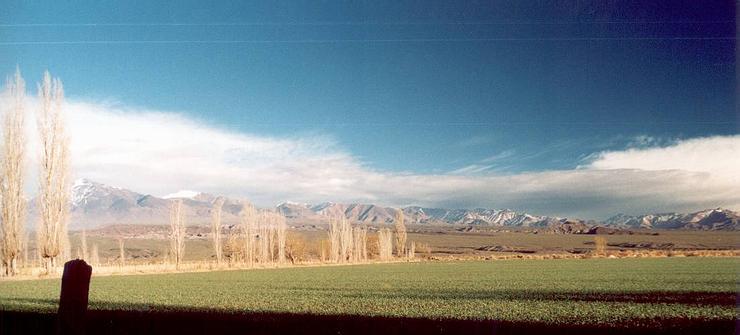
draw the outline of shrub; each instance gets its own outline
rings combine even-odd
[[[604,255],[606,251],[607,243],[606,239],[605,238],[600,236],[596,236],[594,239],[595,249],[595,253],[599,255]]]
[[[431,247],[426,243],[416,243],[415,248],[416,246],[416,251],[428,257],[431,256]]]

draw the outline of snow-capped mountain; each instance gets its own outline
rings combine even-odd
[[[97,227],[112,224],[164,224],[168,222],[171,199],[182,199],[186,209],[186,218],[189,223],[196,224],[206,223],[210,220],[212,203],[216,197],[205,193],[192,192],[188,193],[178,192],[167,198],[144,194],[95,182],[87,179],[77,179],[71,188],[70,201],[70,229],[77,229],[85,227]],[[223,216],[225,220],[236,221],[236,215],[241,209],[241,205],[237,202],[229,200],[224,205]],[[35,223],[38,215],[36,198],[29,201],[29,224]]]
[[[161,198],[165,199],[193,199],[201,194],[200,192],[189,190],[182,190],[177,192],[166,195]]]
[[[75,181],[71,189],[71,204],[73,208],[78,207],[84,207],[90,205],[96,205],[102,202],[111,201],[129,198],[137,196],[137,193],[123,189],[109,186],[94,182],[88,179],[83,178]]]
[[[186,213],[186,221],[190,224],[206,224],[210,222],[212,205],[218,196],[194,191],[182,191],[162,197],[143,194],[121,188],[113,187],[82,178],[75,182],[71,190],[71,229],[102,226],[110,224],[168,224],[170,206],[173,199],[182,199]],[[409,206],[402,209],[407,223],[422,224],[456,224],[510,227],[527,227],[566,230],[580,229],[597,224],[597,222],[546,216],[539,216],[507,209],[452,209]],[[604,224],[622,228],[671,229],[701,229],[705,230],[740,229],[738,213],[723,209],[711,209],[688,214],[667,213],[636,216],[618,215],[606,220]],[[275,208],[294,222],[316,222],[327,221],[329,217],[343,216],[351,221],[373,224],[392,223],[399,209],[371,204],[346,204],[327,202],[315,205],[289,202],[285,202]],[[239,222],[238,215],[244,203],[236,199],[225,198],[221,220],[225,224],[235,224]],[[29,202],[29,224],[35,223],[37,217],[36,200]]]
[[[72,188],[71,228],[98,226],[114,223],[124,223],[167,224],[170,202],[175,199],[181,199],[186,209],[188,223],[193,224],[207,224],[211,217],[211,207],[217,196],[193,191],[181,191],[161,197],[143,194],[120,188],[112,187],[85,179],[77,180]],[[488,209],[460,209],[426,208],[411,206],[402,209],[407,222],[419,224],[461,224],[530,227],[545,227],[561,223],[560,219],[521,213],[506,209],[502,210]],[[292,220],[325,221],[330,217],[338,217],[343,216],[353,222],[374,223],[392,223],[399,209],[371,204],[346,204],[327,202],[314,205],[289,202],[285,202],[275,208]],[[243,206],[239,200],[225,198],[222,217],[223,223],[239,223],[238,214]]]
[[[135,208],[142,209],[155,209],[161,205],[165,205],[166,201],[152,196],[145,195],[121,188],[113,187],[98,183],[85,179],[78,179],[74,184],[71,190],[71,210],[73,215],[77,213],[97,213],[114,217],[118,214],[126,214]]]
[[[323,203],[312,207],[310,209],[318,215],[328,217],[338,217],[343,216],[353,221],[375,223],[381,223],[392,222],[393,218],[396,216],[397,210],[392,208],[382,207],[371,204],[349,204],[327,203]]]
[[[548,227],[552,225],[562,224],[566,219],[542,216],[536,216],[525,213],[521,213],[506,209],[502,210],[488,209],[460,209],[426,208],[414,206],[402,208],[406,222],[418,224],[459,224],[499,226],[534,227]],[[304,218],[339,217],[343,216],[354,222],[373,223],[392,223],[399,209],[368,204],[341,204],[328,202],[313,206],[304,204],[283,203],[278,206],[278,210],[289,218]]]
[[[733,230],[740,229],[740,215],[736,212],[727,209],[715,208],[687,214],[674,213],[652,214],[633,216],[620,214],[606,220],[606,224],[620,227],[635,228],[662,229],[686,229],[709,230]]]

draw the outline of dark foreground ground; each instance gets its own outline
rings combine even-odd
[[[531,322],[456,320],[450,319],[440,320],[413,318],[370,317],[358,316],[332,316],[280,313],[244,314],[240,315],[216,313],[207,311],[188,312],[111,311],[97,310],[88,313],[84,331],[88,334],[277,334],[481,334],[529,334],[533,333],[562,334],[736,334],[737,321],[688,320],[684,319],[638,320],[630,324],[601,325],[597,326],[552,324]],[[54,334],[56,330],[56,315],[34,312],[0,311],[0,334]]]

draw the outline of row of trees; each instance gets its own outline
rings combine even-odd
[[[239,263],[250,266],[257,264],[285,264],[288,254],[293,261],[296,245],[287,245],[287,226],[285,217],[279,213],[269,210],[258,210],[245,201],[239,214],[240,224],[229,231],[228,236],[224,237],[222,231],[222,218],[224,198],[218,198],[213,202],[211,228],[213,253],[219,266],[227,261],[231,264]],[[368,260],[368,228],[363,226],[353,227],[345,217],[331,219],[328,234],[328,250],[321,249],[322,255],[321,259],[336,263],[364,262]],[[414,258],[416,243],[407,241],[407,233],[403,212],[399,210],[395,218],[395,231],[385,227],[379,229],[373,248],[377,246],[378,258],[385,261],[393,259],[395,241],[395,255],[400,258]],[[171,224],[171,252],[176,263],[179,264],[183,250],[184,222],[182,218],[181,201],[176,201],[173,206]]]
[[[345,217],[331,220],[328,234],[329,244],[329,260],[334,263],[357,262],[368,261],[368,255],[367,246],[368,242],[367,235],[367,228],[363,227],[352,227]],[[406,257],[413,258],[415,251],[415,245],[412,241],[410,248],[407,248],[407,233],[403,213],[400,209],[397,213],[394,221],[395,225],[395,232],[385,227],[378,229],[377,241],[378,259],[385,261],[393,259],[393,250],[394,232],[395,234],[395,244],[396,256],[400,258]]]
[[[37,233],[37,249],[43,261],[43,266],[47,272],[55,272],[60,258],[65,253],[69,256],[69,245],[67,227],[69,216],[68,200],[69,192],[69,140],[65,131],[63,112],[64,91],[61,80],[51,77],[47,70],[38,86],[38,105],[36,109],[37,129],[40,141],[38,206],[40,217]],[[18,263],[22,250],[27,248],[28,243],[24,233],[26,210],[27,206],[23,191],[25,174],[26,152],[25,121],[27,114],[25,83],[18,68],[14,75],[7,79],[4,92],[7,96],[8,105],[2,116],[2,141],[0,149],[0,248],[4,275],[12,276],[18,273]]]
[[[330,227],[328,235],[330,246],[329,260],[334,263],[357,262],[365,261],[368,259],[367,244],[367,229],[363,227],[352,227],[346,219],[344,217],[330,220]]]
[[[277,212],[266,210],[258,210],[248,202],[244,202],[239,214],[240,222],[239,227],[230,230],[225,243],[223,241],[221,220],[224,203],[224,199],[219,197],[214,202],[212,212],[212,221],[211,225],[213,248],[218,265],[222,265],[225,260],[231,264],[240,263],[250,266],[257,264],[281,264],[286,262],[287,256],[287,225],[285,217]],[[173,241],[177,236],[174,227],[171,234]],[[177,251],[173,249],[173,253]]]
[[[80,244],[77,249],[76,256],[78,259],[82,259],[86,260],[89,264],[94,266],[100,264],[99,250],[97,244],[93,244],[91,249],[88,249],[87,234],[85,230],[82,230],[80,237]],[[119,238],[119,248],[123,248],[123,240]],[[120,252],[123,253],[123,251]]]

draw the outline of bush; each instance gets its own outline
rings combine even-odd
[[[601,255],[605,254],[606,252],[607,242],[605,238],[600,236],[596,236],[594,239],[595,249],[595,253]]]

